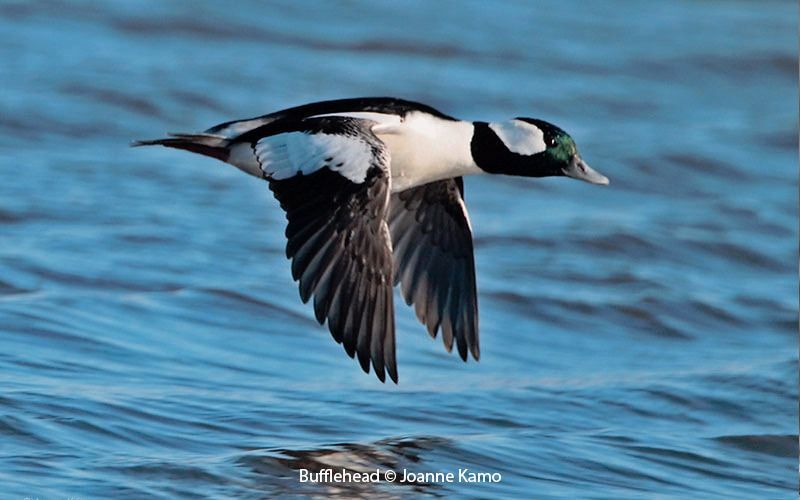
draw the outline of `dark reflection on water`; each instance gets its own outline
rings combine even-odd
[[[453,444],[442,438],[420,437],[409,438],[385,439],[372,444],[342,443],[315,450],[270,450],[265,454],[260,450],[255,450],[239,457],[236,464],[252,469],[254,482],[261,484],[270,494],[323,494],[334,497],[349,498],[360,496],[395,498],[401,495],[426,493],[438,497],[445,497],[446,491],[442,485],[418,480],[416,467],[425,465],[420,455],[433,450],[451,448]],[[342,474],[355,473],[377,478],[376,482],[369,481],[360,483],[353,481],[346,484],[339,484],[324,479],[318,483],[303,482],[298,489],[298,478],[301,470],[325,478],[328,470]],[[387,478],[386,470],[399,471],[397,476]],[[284,480],[280,487],[275,487],[276,476]]]
[[[543,8],[525,3],[271,3],[110,3],[49,1],[1,4],[0,185],[0,491],[11,497],[243,497],[294,496],[385,497],[443,496],[569,498],[783,498],[796,488],[797,422],[796,278],[797,134],[795,6],[787,2],[561,2]],[[605,190],[561,179],[470,178],[465,183],[475,234],[482,326],[482,362],[464,364],[428,337],[408,309],[398,306],[399,386],[382,385],[345,356],[299,300],[283,253],[284,217],[264,184],[213,161],[165,150],[129,150],[129,140],[195,129],[308,101],[357,95],[394,95],[421,100],[457,116],[478,120],[537,115],[571,131],[587,160],[613,180]],[[459,468],[502,474],[501,483],[300,484],[299,469],[383,469],[457,473]]]

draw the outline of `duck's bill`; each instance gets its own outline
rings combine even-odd
[[[564,175],[594,184],[605,185],[609,184],[609,179],[605,176],[593,169],[587,164],[576,154],[572,159],[569,166],[563,169]]]

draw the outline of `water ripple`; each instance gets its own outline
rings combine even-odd
[[[484,498],[779,498],[796,491],[797,421],[797,176],[796,7],[786,2],[558,2],[538,10],[519,2],[407,3],[295,4],[150,2],[133,4],[50,1],[0,3],[0,45],[5,79],[0,102],[0,372],[4,377],[0,397],[0,493],[9,498],[479,497]],[[481,361],[464,363],[430,336],[396,296],[399,385],[380,383],[360,370],[300,300],[285,255],[285,217],[263,182],[216,161],[167,149],[128,148],[128,142],[174,130],[197,130],[237,116],[253,116],[308,101],[361,95],[393,95],[427,102],[455,116],[486,121],[528,115],[557,123],[575,138],[584,157],[613,180],[606,189],[558,178],[466,177],[466,199],[474,231],[481,328]],[[298,482],[299,469],[387,469],[455,473],[461,468],[502,474],[501,483],[310,484]]]

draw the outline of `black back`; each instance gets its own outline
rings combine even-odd
[[[257,120],[274,121],[288,119],[300,120],[312,116],[326,114],[352,112],[373,112],[399,115],[403,116],[412,111],[418,111],[430,114],[446,120],[454,120],[456,119],[444,114],[434,108],[424,104],[412,101],[388,97],[364,97],[333,100],[310,103],[243,120],[234,120],[219,124],[207,130],[206,133],[214,134],[234,123],[241,121]]]

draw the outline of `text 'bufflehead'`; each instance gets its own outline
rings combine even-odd
[[[386,370],[393,381],[398,380],[395,352],[393,286],[400,282],[403,297],[434,338],[440,330],[448,352],[455,341],[461,359],[479,358],[478,313],[471,226],[464,201],[463,175],[486,173],[531,177],[566,176],[596,184],[608,184],[608,179],[588,166],[579,156],[575,142],[565,131],[540,119],[518,118],[503,122],[470,122],[457,120],[425,105],[393,98],[357,98],[312,103],[253,118],[222,123],[198,134],[171,134],[170,138],[134,142],[133,146],[160,145],[190,151],[225,161],[254,176],[267,180],[288,219],[286,255],[292,260],[291,270],[304,303],[313,297],[315,315],[321,325],[327,320],[331,334],[352,358],[357,356],[363,370],[369,373],[370,361],[379,379],[384,382]]]

